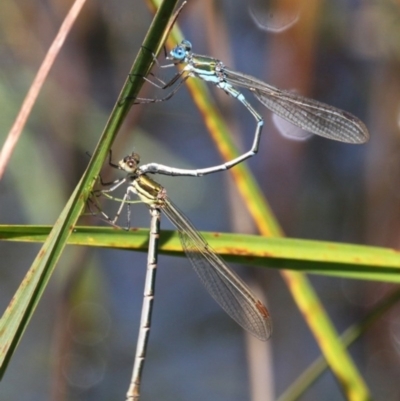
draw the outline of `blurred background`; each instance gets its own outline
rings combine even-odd
[[[271,84],[336,106],[360,117],[370,130],[371,140],[364,146],[347,145],[316,137],[298,140],[281,135],[282,125],[249,93],[249,99],[266,120],[258,156],[247,162],[287,236],[399,248],[400,179],[400,3],[396,0],[323,2],[318,0],[232,1],[190,0],[179,18],[179,24],[195,53],[212,55],[234,69],[257,77]],[[156,299],[148,355],[143,377],[142,400],[272,400],[278,397],[321,352],[277,271],[237,267],[240,273],[266,301],[274,321],[274,335],[266,345],[248,337],[209,297],[185,259],[160,256]],[[92,1],[86,4],[51,71],[0,186],[0,216],[2,224],[53,224],[80,178],[95,147],[153,16],[143,0],[110,2]],[[132,252],[68,247],[0,385],[0,399],[25,401],[46,400],[123,400],[130,380],[144,283],[146,255]],[[181,168],[202,168],[222,162],[185,87],[169,101],[161,104],[134,106],[112,149],[115,162],[134,150],[142,155],[142,163],[157,162]],[[28,2],[2,1],[0,7],[0,133],[4,141],[47,50],[72,3],[64,0],[39,0]],[[228,172],[199,178],[158,178],[174,201],[199,230],[255,233],[254,226]],[[376,400],[400,400],[400,309],[395,307],[349,350]],[[339,333],[358,320],[391,288],[385,284],[314,276],[309,277]],[[0,307],[4,311],[41,245],[0,242]],[[246,109],[216,89],[210,87],[216,102],[226,118],[240,149],[250,149],[256,122]],[[344,400],[334,377],[328,371],[300,399]],[[133,207],[132,225],[148,228],[149,218],[146,206]],[[145,84],[141,97],[161,97],[165,94]],[[104,179],[112,180],[120,175],[104,166]],[[175,70],[154,71],[166,80]],[[97,220],[86,216],[81,224],[102,224]],[[162,228],[172,228],[164,218]]]

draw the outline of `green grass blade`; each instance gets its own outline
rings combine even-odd
[[[328,242],[286,238],[269,238],[252,235],[201,232],[214,251],[222,256],[229,262],[271,268],[285,269],[289,268],[303,272],[364,280],[370,280],[394,283],[400,283],[400,253],[394,249]],[[148,229],[133,228],[129,231],[107,227],[83,227],[76,227],[68,240],[68,244],[133,250],[147,252],[148,240]],[[0,239],[9,241],[28,242],[44,242],[51,230],[51,226],[12,226],[0,225]],[[175,231],[163,230],[160,236],[160,253],[175,256],[184,256],[179,237]]]
[[[396,290],[387,296],[374,307],[362,321],[349,327],[341,336],[344,346],[348,347],[363,334],[385,313],[400,300],[400,290]],[[328,365],[324,357],[320,356],[294,381],[276,401],[292,401],[296,400],[303,395],[310,386],[319,378],[322,373],[328,369]]]
[[[0,377],[3,376],[11,357],[21,338],[47,284],[58,260],[77,221],[85,205],[86,200],[96,180],[112,143],[123,121],[129,110],[133,100],[141,88],[143,81],[142,77],[146,75],[154,62],[152,52],[157,53],[162,46],[162,42],[165,38],[169,28],[169,21],[178,0],[165,0],[160,7],[154,18],[151,26],[143,43],[143,47],[151,51],[141,49],[134,63],[129,76],[126,81],[119,98],[112,112],[87,169],[38,254],[0,321]]]
[[[75,211],[71,210],[77,191],[76,189],[60,216],[24,279],[3,315],[0,321],[0,377],[3,376],[9,361],[13,353],[19,342],[21,337],[46,286],[62,249],[67,240],[71,230],[65,223],[68,221],[68,215],[79,217],[80,211]]]

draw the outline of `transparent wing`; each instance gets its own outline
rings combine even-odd
[[[210,294],[223,309],[228,314],[241,326],[248,331],[261,340],[266,341],[270,336],[272,332],[272,325],[268,310],[251,292],[247,286],[224,262],[212,249],[205,240],[189,221],[169,199],[165,198],[165,202],[161,207],[163,211],[178,230],[183,248],[194,269]]]
[[[295,125],[314,134],[338,141],[350,143],[363,143],[369,140],[369,134],[367,129],[363,122],[353,115],[347,112],[329,105],[307,98],[301,96],[294,93],[276,88],[263,82],[251,76],[233,71],[224,67],[227,82],[248,89],[254,93],[255,97],[271,111]]]

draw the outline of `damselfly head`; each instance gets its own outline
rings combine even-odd
[[[132,154],[125,157],[118,163],[120,169],[123,170],[128,173],[134,173],[137,169],[140,162],[140,155],[136,153],[133,152]]]
[[[191,42],[187,40],[183,40],[181,43],[171,50],[170,55],[170,59],[172,59],[178,61],[183,61],[186,57],[188,52],[190,52],[192,48]]]
[[[183,41],[182,39],[181,46],[188,52],[190,52],[192,49],[192,45],[190,41],[184,39]]]

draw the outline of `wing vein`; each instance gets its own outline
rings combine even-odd
[[[165,214],[178,230],[182,246],[195,271],[210,294],[223,309],[229,315],[240,325],[261,340],[265,341],[269,338],[272,332],[272,326],[268,311],[263,305],[252,293],[246,284],[225,263],[212,249],[205,240],[190,222],[168,198],[165,198],[165,202],[161,207]]]

